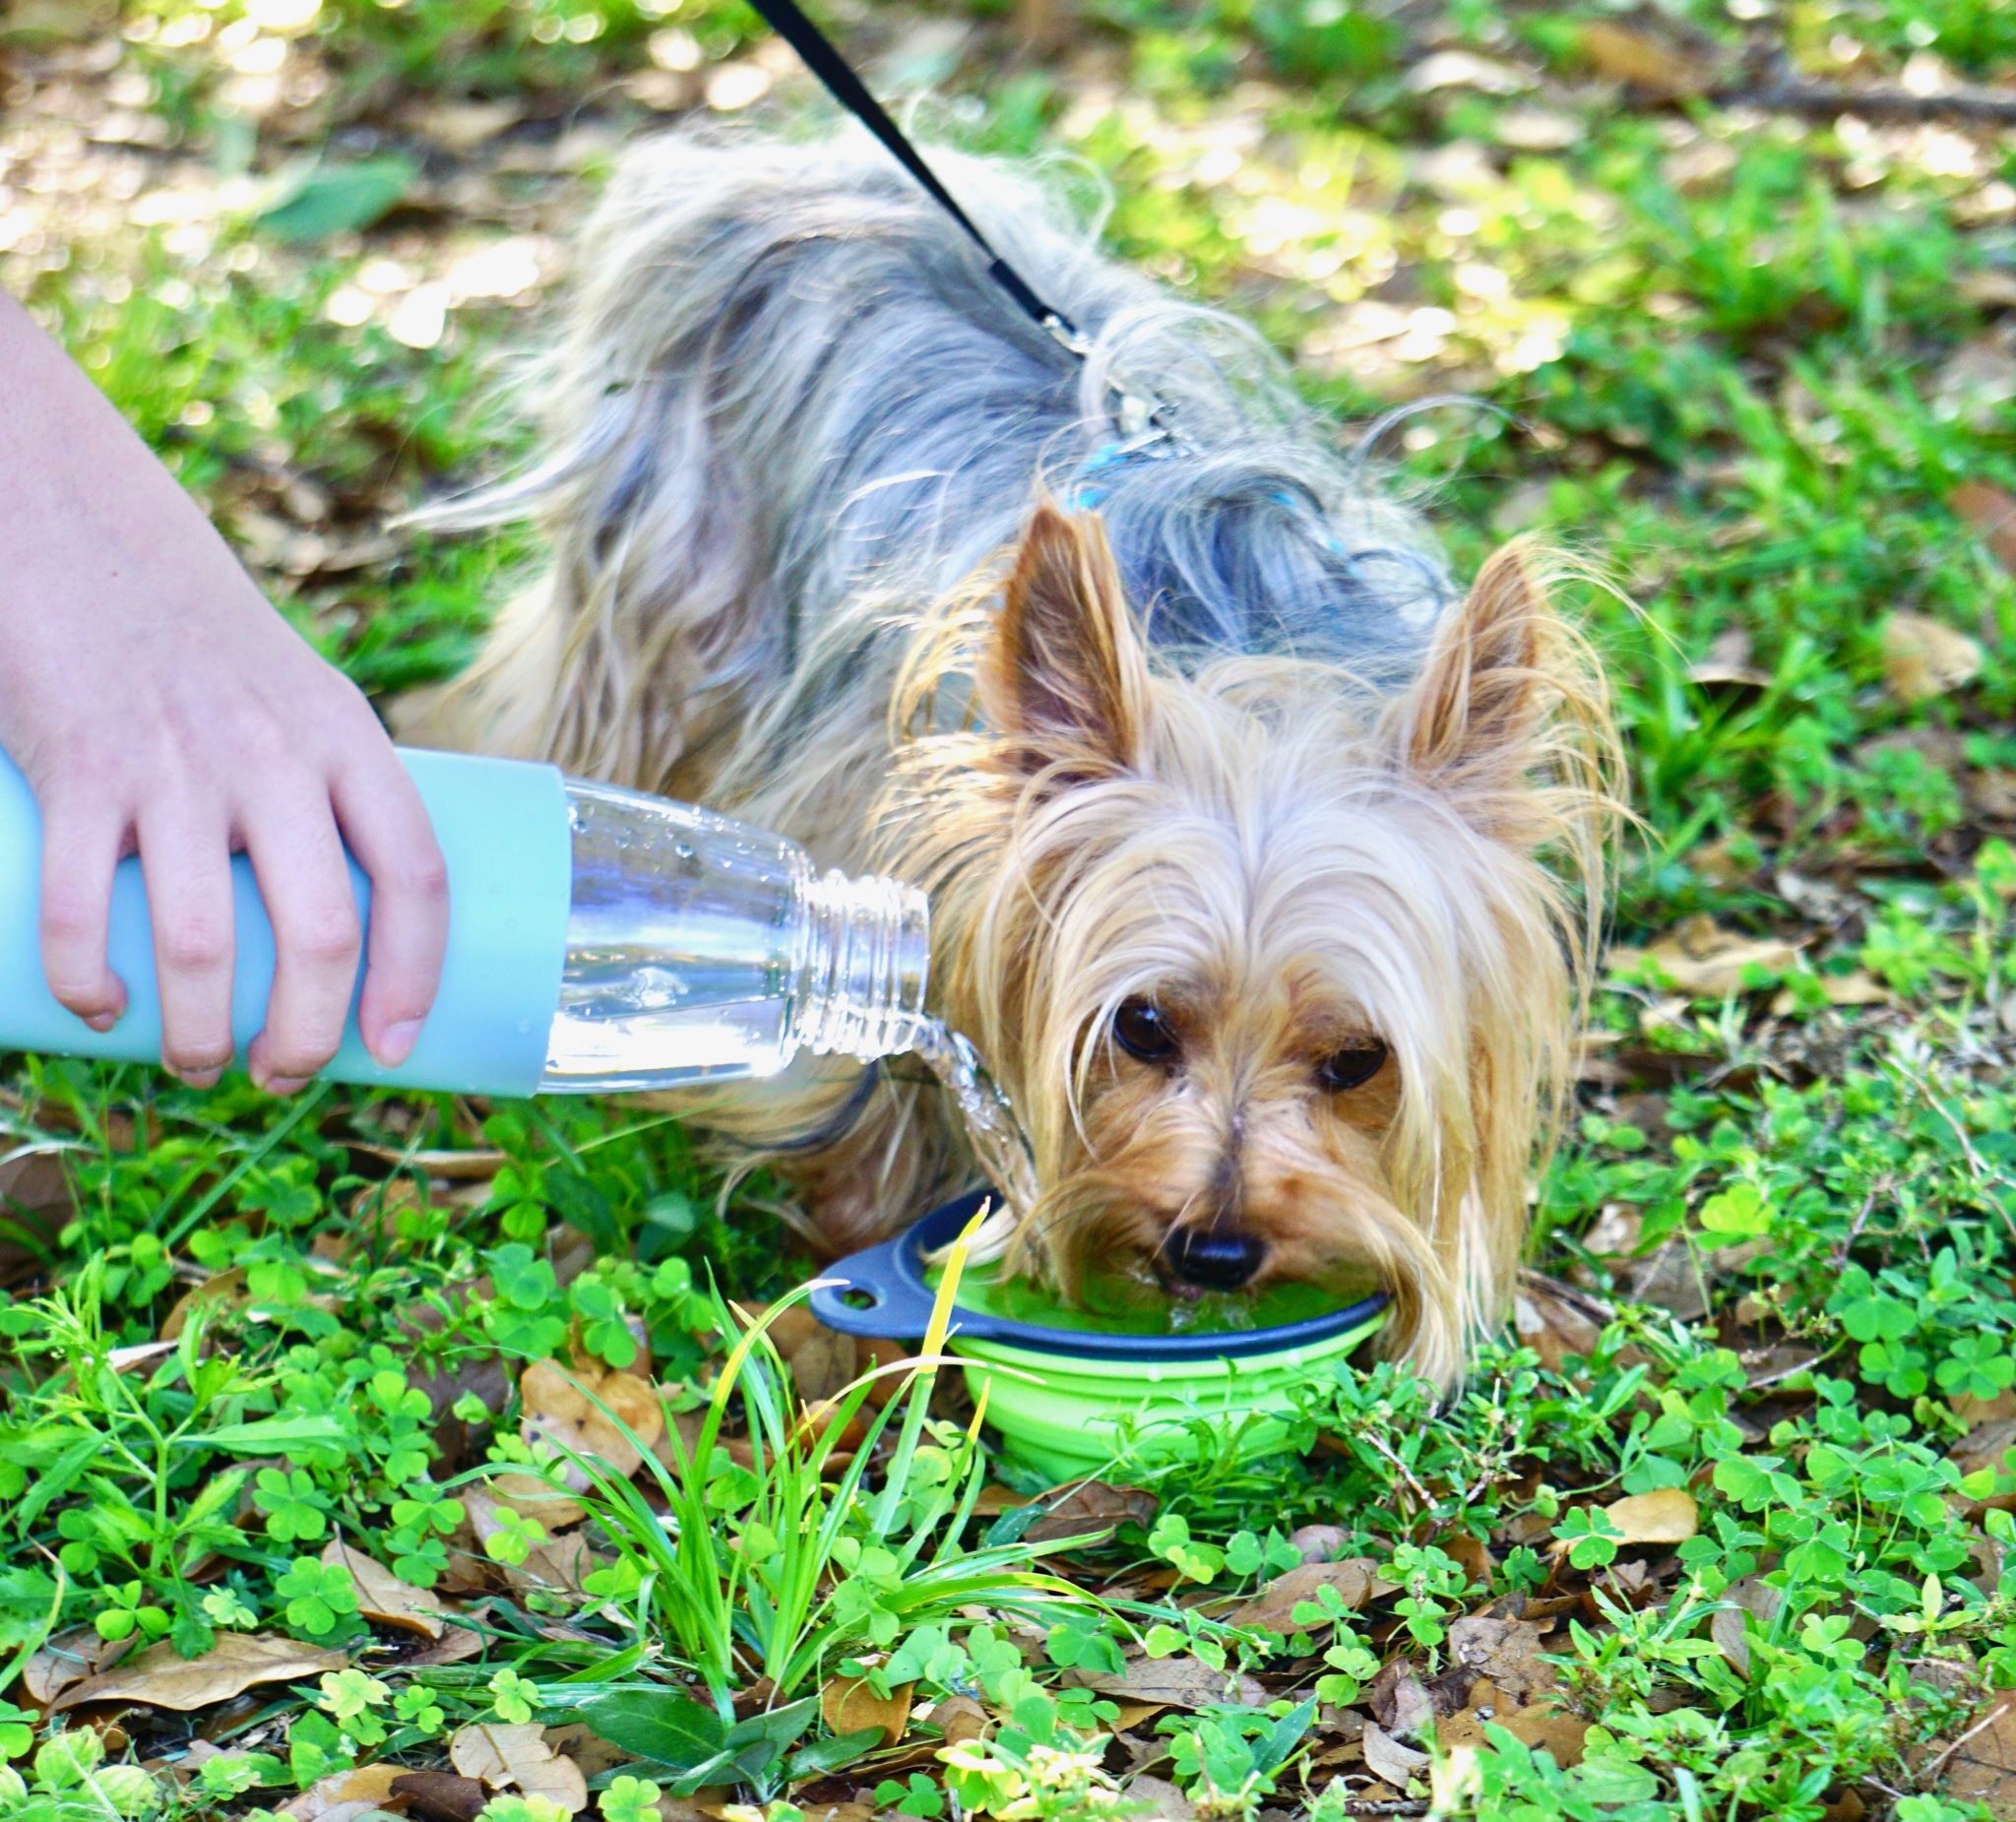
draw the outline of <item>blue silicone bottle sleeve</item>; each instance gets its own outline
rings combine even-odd
[[[563,777],[550,766],[404,749],[400,753],[428,810],[449,870],[452,924],[438,996],[410,1058],[395,1070],[381,1067],[364,1048],[355,1024],[355,992],[343,1046],[323,1074],[337,1081],[511,1097],[531,1096],[541,1077],[564,966],[572,872],[572,839]],[[0,1047],[142,1062],[159,1059],[160,1018],[147,895],[138,858],[120,862],[114,882],[108,958],[128,988],[129,1008],[111,1032],[96,1034],[53,999],[44,983],[39,945],[40,818],[32,790],[17,767],[0,755]],[[239,1062],[263,1023],[275,965],[274,938],[249,861],[242,855],[232,858],[236,956],[231,1023]],[[369,881],[353,861],[350,869],[361,917],[368,928]]]

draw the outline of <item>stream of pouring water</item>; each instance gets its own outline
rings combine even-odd
[[[1016,1224],[1035,1207],[1038,1191],[1032,1147],[1007,1096],[991,1076],[971,1040],[936,1018],[920,1021],[913,1048],[949,1092],[974,1151],[1000,1201],[975,1239],[970,1255],[976,1263],[1000,1255]]]

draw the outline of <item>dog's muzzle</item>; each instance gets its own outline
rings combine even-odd
[[[1232,1291],[1244,1287],[1255,1277],[1265,1259],[1266,1243],[1250,1235],[1200,1228],[1182,1228],[1169,1235],[1163,1252],[1170,1272],[1184,1286],[1211,1291]]]

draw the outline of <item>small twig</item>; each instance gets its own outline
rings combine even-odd
[[[1418,1498],[1422,1510],[1432,1510],[1435,1502],[1428,1490],[1399,1456],[1380,1438],[1368,1430],[1359,1432],[1363,1440],[1392,1465]]]
[[[1354,1817],[1394,1816],[1421,1816],[1428,1814],[1429,1804],[1426,1798],[1395,1798],[1381,1799],[1361,1798],[1348,1800],[1342,1805],[1345,1815]]]
[[[1858,88],[1841,85],[1777,82],[1754,87],[1714,90],[1705,98],[1717,105],[1829,117],[1850,114],[1876,119],[1929,122],[1957,119],[1987,125],[2016,126],[2016,95],[1971,87],[1922,95],[1902,88]]]
[[[1962,1746],[2004,1715],[2008,1706],[2004,1701],[1993,1704],[1983,1718],[1950,1744],[1915,1778],[1914,1782],[1922,1786],[1927,1785],[1933,1781],[1946,1761]]]
[[[1831,1262],[1837,1275],[1847,1263],[1851,1252],[1876,1203],[1879,1196],[1888,1192],[1892,1187],[1891,1180],[1885,1175],[1872,1184],[1864,1201],[1855,1218],[1848,1235],[1833,1252]]]

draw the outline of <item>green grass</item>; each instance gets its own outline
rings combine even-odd
[[[1929,55],[1973,82],[2016,74],[2009,9],[1969,0],[1568,10],[1459,0],[1445,14],[1292,0],[1085,0],[1052,52],[1023,46],[1002,7],[974,6],[963,45],[933,52],[890,7],[835,10],[852,50],[938,87],[944,131],[1011,155],[1064,150],[1113,188],[1112,244],[1170,282],[1256,319],[1341,424],[1439,392],[1495,407],[1425,409],[1381,439],[1390,485],[1420,500],[1466,570],[1513,530],[1564,543],[1620,585],[1579,598],[1615,687],[1642,827],[1626,854],[1616,937],[1641,953],[1687,916],[1795,945],[1693,996],[1656,960],[1619,958],[1601,996],[1578,1122],[1537,1192],[1538,1263],[1608,1302],[1582,1318],[1542,1297],[1445,1407],[1390,1366],[1309,1386],[1291,1455],[1112,1471],[1147,1495],[1106,1543],[1042,1559],[1057,1587],[1017,1585],[1036,1509],[981,1488],[1021,1479],[916,1386],[894,1417],[860,1402],[817,1441],[794,1424],[785,1357],[727,1317],[718,1295],[774,1299],[805,1275],[776,1184],[723,1184],[664,1119],[617,1106],[189,1092],[155,1074],[18,1058],[0,1106],[19,1162],[0,1233],[0,1811],[32,1818],[244,1817],[356,1762],[437,1766],[464,1726],[586,1722],[632,1756],[589,1779],[609,1822],[704,1780],[755,1802],[1069,1818],[1124,1813],[1130,1768],[1179,1784],[1202,1814],[1346,1817],[1370,1782],[1356,1724],[1391,1725],[1396,1660],[1450,1710],[1415,1789],[1438,1816],[1951,1819],[2016,1811],[1975,1728],[2016,1678],[2016,1537],[1997,1422],[2016,1415],[2016,1138],[2008,906],[2016,896],[2016,580],[1955,504],[1966,482],[2016,490],[2006,313],[2016,292],[2016,154],[1988,134],[1763,116],[1620,93],[1588,27],[1617,24],[1722,86],[1767,52],[1817,80],[1892,84]],[[524,534],[454,542],[396,530],[398,515],[499,470],[527,446],[499,388],[552,294],[566,236],[620,138],[764,43],[736,2],[161,1],[22,12],[0,28],[11,84],[0,266],[220,520],[319,647],[380,696],[451,675],[536,552]],[[343,1651],[349,1662],[182,1712],[139,1703],[109,1741],[30,1700],[47,1655],[130,1640],[189,1656],[237,1633]],[[521,1367],[551,1356],[590,1386],[647,1370],[690,1422],[630,1479],[592,1466],[577,1529],[493,1498],[500,1478],[565,1476],[522,1426]],[[325,1551],[336,1538],[456,1605],[476,1656],[430,1665]],[[1311,1525],[1381,1577],[1370,1599],[1310,1595],[1281,1635],[1237,1618]],[[1473,1614],[1521,1604],[1555,1706],[1475,1717]],[[1257,1678],[1147,1716],[1083,1683],[1144,1651]],[[1889,681],[1885,622],[1902,610],[1976,640],[1975,675],[1918,698]],[[876,1700],[936,1703],[899,1746],[813,1701],[845,1674]],[[1686,1493],[1695,1535],[1638,1541],[1615,1502]],[[519,292],[462,263],[504,242]],[[1470,56],[1468,85],[1424,85],[1428,57]],[[536,1794],[501,1792],[494,1822],[542,1822]],[[990,1730],[937,1754],[963,1702]]]

